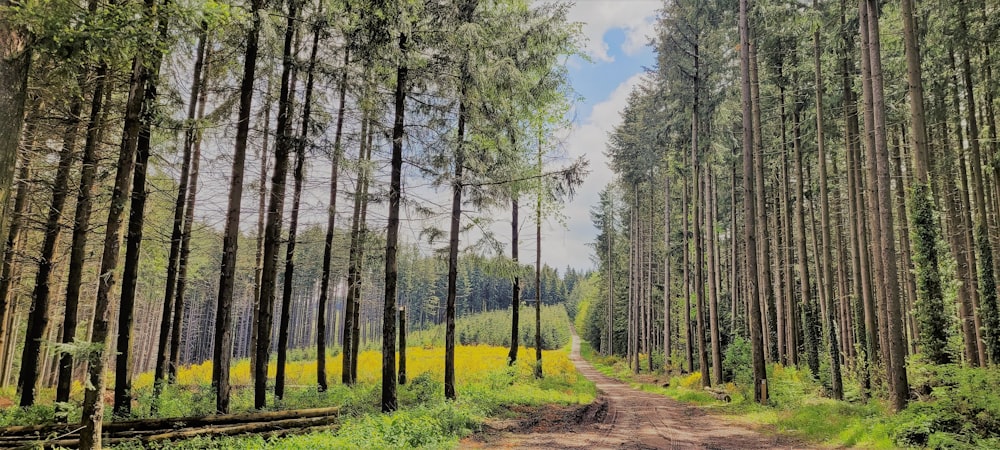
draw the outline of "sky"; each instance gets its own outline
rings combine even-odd
[[[621,113],[634,86],[639,85],[647,67],[651,67],[655,61],[654,53],[648,43],[652,33],[657,10],[663,3],[658,0],[577,0],[570,13],[570,20],[582,23],[582,34],[587,40],[583,49],[591,61],[575,58],[569,62],[569,75],[573,88],[584,99],[576,105],[572,113],[573,125],[563,146],[570,160],[583,155],[589,160],[590,173],[572,201],[565,206],[563,223],[554,222],[543,228],[543,262],[558,269],[569,267],[584,270],[595,267],[593,250],[589,247],[598,232],[591,222],[590,210],[598,201],[600,192],[613,178],[605,153],[609,132],[621,122]]]

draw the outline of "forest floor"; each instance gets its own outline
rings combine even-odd
[[[624,449],[653,449],[686,448],[723,449],[804,448],[811,445],[786,437],[757,431],[710,413],[699,407],[685,404],[661,395],[640,391],[602,374],[580,355],[580,337],[573,335],[571,359],[581,374],[596,384],[601,394],[592,404],[583,406],[547,406],[526,408],[514,412],[519,419],[488,422],[484,431],[462,441],[462,448],[468,448]]]

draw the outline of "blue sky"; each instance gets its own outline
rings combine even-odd
[[[620,121],[620,114],[633,87],[640,83],[646,67],[654,65],[654,55],[647,43],[652,33],[657,10],[663,3],[658,0],[578,0],[571,11],[569,19],[582,23],[582,31],[587,40],[584,50],[590,56],[591,62],[575,59],[569,63],[569,75],[574,88],[584,99],[573,110],[574,123],[564,144],[565,149],[571,159],[583,154],[590,162],[590,174],[574,199],[565,206],[563,223],[552,222],[543,232],[543,260],[551,266],[561,269],[568,266],[580,269],[593,268],[593,253],[588,244],[592,242],[597,233],[590,220],[590,209],[597,201],[600,192],[613,178],[604,155],[608,134]]]

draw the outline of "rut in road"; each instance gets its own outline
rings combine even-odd
[[[662,449],[685,448],[726,449],[805,448],[803,444],[785,437],[765,435],[666,397],[634,389],[599,372],[580,356],[580,340],[574,333],[571,357],[579,372],[595,383],[602,395],[589,407],[579,410],[578,415],[589,415],[591,420],[583,417],[565,419],[581,425],[562,427],[551,431],[528,427],[525,434],[515,432],[503,436],[499,442],[492,442],[485,445],[492,448],[601,449]]]

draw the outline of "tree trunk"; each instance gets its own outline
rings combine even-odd
[[[232,311],[238,243],[245,160],[253,93],[260,30],[262,25],[261,11],[263,0],[251,0],[251,11],[252,25],[247,37],[247,44],[244,60],[244,68],[240,91],[240,104],[238,116],[238,124],[231,176],[227,216],[222,249],[223,250],[215,325],[213,356],[213,377],[212,382],[216,392],[216,409],[218,413],[228,413],[229,409],[230,386],[229,375],[232,353],[232,336],[230,330],[232,322]]]
[[[672,370],[672,363],[671,358],[673,345],[672,338],[671,295],[671,266],[670,262],[671,246],[670,206],[671,202],[669,165],[665,168],[664,181],[664,246],[665,250],[663,259],[664,273],[663,294],[663,313],[664,327],[663,332],[664,370]]]
[[[68,191],[70,172],[73,161],[82,109],[83,99],[75,95],[72,100],[60,151],[57,171],[52,184],[52,198],[44,228],[44,236],[36,273],[31,305],[26,328],[26,335],[22,355],[18,386],[20,393],[20,406],[24,407],[34,405],[39,375],[43,339],[48,327],[49,305],[52,273],[56,248],[62,227],[60,222]]]
[[[200,126],[194,129],[188,191],[186,198],[184,224],[181,236],[181,245],[178,264],[177,284],[173,307],[174,315],[171,325],[169,362],[167,366],[167,373],[168,381],[172,383],[176,381],[177,372],[180,362],[181,333],[184,316],[185,294],[187,282],[187,271],[190,252],[190,246],[198,186],[200,167],[202,135],[203,131]],[[210,47],[206,42],[205,67],[203,67],[200,94],[196,116],[196,123],[204,119],[207,100],[207,83],[209,74],[207,69],[210,53]]]
[[[293,77],[294,65],[293,41],[295,36],[298,5],[297,0],[289,0],[288,4],[289,8],[284,38],[282,72],[276,133],[276,145],[264,240],[264,252],[261,282],[260,303],[257,309],[258,326],[256,336],[254,375],[254,408],[259,409],[266,407],[267,370],[270,357],[274,307],[276,294],[278,254],[281,242],[281,232],[285,200],[289,153],[293,150],[292,123],[293,109],[292,105],[295,94],[295,89]],[[283,303],[291,300],[283,298]]]
[[[130,195],[130,181],[135,164],[144,108],[148,107],[145,97],[147,93],[146,84],[151,82],[151,70],[140,54],[134,57],[125,114],[125,118],[115,179],[107,220],[97,293],[90,342],[94,347],[88,356],[88,379],[85,385],[80,446],[84,449],[101,448],[101,431],[103,416],[103,397],[105,382],[105,352],[109,351],[108,342],[112,312],[110,297],[115,282],[121,243],[121,229],[126,200]],[[154,4],[149,0],[145,4],[146,19],[151,21]],[[153,62],[159,58],[154,54]]]
[[[879,237],[879,248],[881,256],[884,282],[885,314],[887,318],[889,353],[887,376],[890,382],[892,408],[898,412],[907,405],[909,391],[905,363],[905,351],[899,301],[899,288],[897,274],[895,245],[891,235],[893,229],[893,219],[890,208],[891,203],[889,190],[888,153],[886,147],[885,108],[883,92],[883,79],[881,63],[880,38],[877,5],[871,0],[862,0],[863,6],[867,4],[867,13],[861,13],[861,23],[868,28],[862,30],[863,37],[867,31],[870,61],[871,95],[873,107],[868,113],[873,116],[875,146],[869,149],[869,153],[875,162],[878,198],[871,203],[878,205],[878,218],[880,231],[875,235]]]
[[[542,197],[542,191],[537,192],[536,209],[536,231],[535,290],[536,294],[535,311],[535,343],[536,359],[534,367],[534,375],[537,380],[543,378],[542,355],[541,320],[541,316],[540,311],[543,298],[541,288],[541,245],[542,237],[541,233]],[[542,140],[540,133],[538,144],[539,146],[537,156],[537,173],[542,174]],[[636,366],[638,369],[638,360]]]
[[[25,221],[25,216],[28,190],[31,186],[31,159],[28,155],[34,145],[35,137],[34,126],[29,126],[25,133],[27,143],[22,145],[18,175],[16,179],[17,187],[10,223],[7,229],[7,235],[3,250],[3,265],[0,277],[0,353],[2,357],[0,361],[0,384],[5,387],[8,371],[6,362],[13,361],[13,348],[10,344],[14,342],[14,314],[16,307],[16,292],[12,294],[12,289],[14,274],[14,256],[22,246],[18,245],[21,240],[21,229]],[[57,396],[62,391],[58,389]]]
[[[464,147],[466,120],[466,88],[463,84],[459,109],[457,136],[457,144],[454,157],[454,178],[452,182],[452,205],[450,221],[448,267],[448,278],[446,308],[445,370],[445,381],[444,386],[446,399],[452,400],[456,399],[454,359],[455,355],[455,306],[457,281],[458,250],[461,213],[461,204],[463,185],[463,172],[465,161]]]
[[[335,230],[339,167],[340,159],[343,153],[341,145],[346,101],[347,79],[347,70],[350,63],[350,55],[349,48],[344,48],[343,70],[339,82],[339,102],[331,169],[330,194],[327,221],[327,228],[324,243],[323,268],[317,316],[317,378],[320,393],[328,389],[326,369],[326,345],[327,335],[326,318],[327,306],[330,288],[330,275],[332,262],[333,242]]]
[[[780,302],[776,305],[774,290],[771,281],[772,277],[771,273],[769,249],[769,234],[766,217],[767,213],[762,139],[759,82],[756,45],[751,39],[748,43],[749,53],[749,70],[751,102],[751,122],[753,138],[754,173],[755,191],[757,195],[755,209],[756,230],[759,234],[757,259],[764,263],[757,265],[760,271],[758,279],[761,289],[762,300],[767,304],[766,314],[763,318],[766,331],[763,337],[766,348],[766,355],[772,361],[781,361],[785,353],[784,347],[783,324],[779,322],[777,312],[781,310]]]
[[[389,194],[389,212],[386,238],[384,299],[382,341],[382,390],[381,407],[383,412],[391,412],[397,410],[396,375],[396,304],[398,271],[397,248],[399,238],[403,142],[404,138],[406,87],[408,70],[405,60],[407,56],[407,35],[401,32],[398,45],[401,55],[397,67],[394,101],[394,122],[392,138],[391,174]],[[404,351],[402,347],[405,343],[404,330],[405,319],[400,316],[400,352]],[[405,363],[400,362],[399,382],[405,382]]]
[[[715,217],[713,208],[714,196],[713,179],[711,169],[707,166],[704,181],[706,197],[705,204],[705,214],[709,275],[708,279],[709,289],[709,325],[711,340],[712,366],[712,381],[717,385],[723,384],[722,363],[722,352],[720,339],[718,303],[718,286],[716,274],[718,274],[717,253],[715,238]]]
[[[343,355],[342,384],[353,385],[356,381],[353,368],[356,367],[358,331],[360,325],[359,320],[360,314],[358,300],[360,296],[360,278],[363,235],[363,219],[362,215],[364,192],[366,180],[365,175],[367,160],[367,144],[364,137],[369,134],[368,129],[370,125],[366,112],[362,120],[361,135],[362,136],[358,160],[359,169],[354,196],[354,210],[352,219],[351,240],[349,254],[348,281],[348,291],[345,300],[345,305],[343,337]]]
[[[519,222],[518,211],[519,203],[518,194],[514,186],[511,200],[512,206],[512,219],[511,223],[512,233],[512,244],[511,248],[512,256],[512,262],[515,267],[515,273],[512,284],[512,298],[511,302],[512,308],[511,333],[510,349],[507,357],[508,366],[515,366],[519,347],[519,322],[520,298],[521,294],[520,289],[520,280],[518,275],[520,267],[518,266],[519,240]],[[608,257],[609,268],[611,254],[609,249]],[[610,278],[614,275],[609,275],[609,284]],[[611,304],[611,300],[609,300],[609,308]]]
[[[756,217],[756,195],[763,195],[755,192],[754,152],[763,150],[754,146],[751,112],[750,60],[749,51],[742,51],[741,56],[741,100],[743,113],[742,126],[744,218]],[[754,386],[754,400],[759,403],[767,403],[767,387],[763,339],[763,327],[761,323],[760,298],[761,293],[758,284],[751,281],[748,302],[750,306],[749,320]],[[745,253],[748,274],[758,273],[757,260],[759,250],[756,241],[756,220],[746,220],[744,225]],[[750,49],[748,13],[748,0],[739,0],[739,27],[741,48]]]
[[[284,398],[285,377],[287,352],[289,344],[289,329],[291,300],[294,277],[294,254],[296,245],[299,214],[303,186],[305,153],[308,147],[309,134],[316,59],[320,38],[320,29],[316,27],[313,31],[313,38],[308,68],[305,94],[302,117],[300,137],[296,145],[296,156],[293,174],[294,182],[293,199],[286,250],[285,267],[279,336],[277,369],[275,385],[275,398]],[[296,326],[296,330],[303,330],[302,326]]]
[[[190,176],[191,159],[197,124],[195,123],[202,86],[202,75],[207,37],[207,22],[202,22],[195,58],[187,115],[188,124],[185,130],[184,144],[180,177],[174,209],[173,225],[171,235],[165,291],[158,340],[156,367],[154,375],[154,409],[165,379],[170,356],[170,335],[174,298],[176,291],[177,268],[184,224],[184,213]]]
[[[147,195],[146,182],[151,145],[153,112],[157,96],[157,88],[159,72],[162,61],[162,52],[154,51],[148,72],[148,79],[145,84],[145,98],[140,119],[140,129],[138,135],[127,230],[126,251],[122,279],[121,298],[118,314],[118,330],[116,354],[114,404],[114,414],[122,418],[131,414],[131,374],[130,370],[131,344],[131,337],[135,306],[135,296],[138,279],[138,270]],[[167,22],[165,18],[159,21],[158,31],[160,42],[166,42],[167,34]],[[165,0],[163,7],[168,5],[169,0]]]
[[[831,253],[830,218],[830,212],[827,173],[826,165],[827,161],[826,150],[824,138],[824,113],[823,108],[824,84],[821,61],[822,51],[820,35],[820,29],[816,27],[813,34],[816,95],[816,113],[818,162],[821,216],[822,255],[816,254],[815,258],[821,258],[822,262],[821,268],[823,272],[821,289],[823,289],[826,308],[824,319],[827,332],[828,348],[831,361],[831,388],[833,398],[839,400],[843,399],[843,385],[840,367],[840,352],[836,326],[836,317],[833,299],[833,276],[831,268],[833,261]],[[817,0],[813,0],[814,9],[819,9]]]

